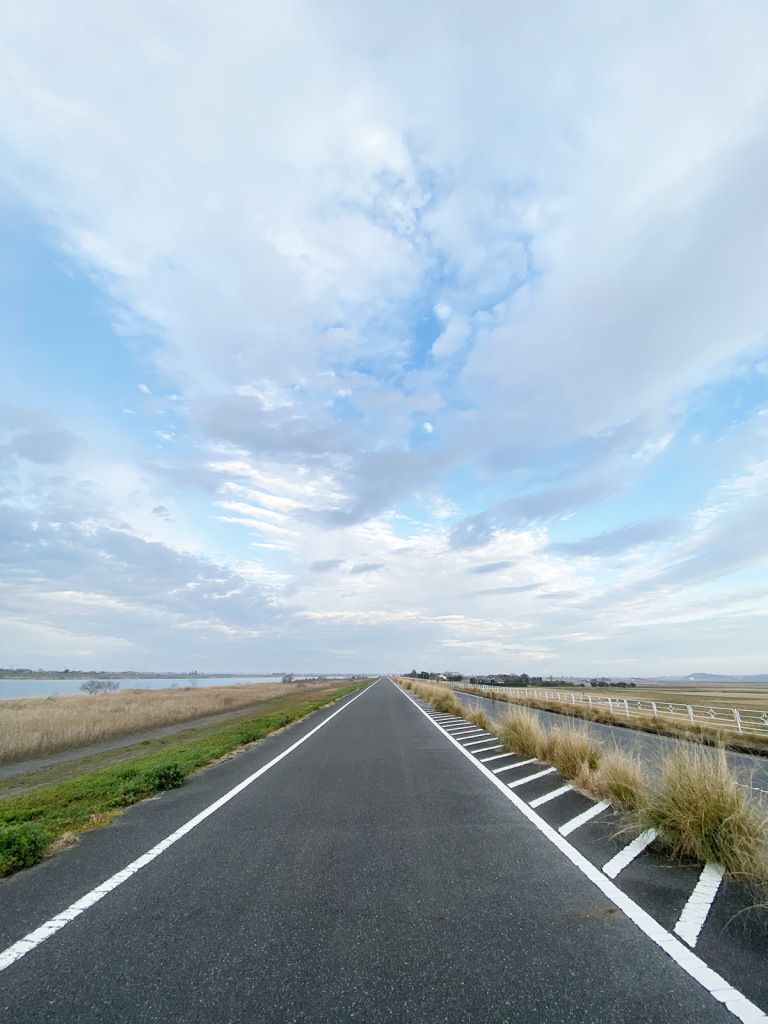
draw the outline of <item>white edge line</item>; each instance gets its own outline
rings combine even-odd
[[[4,970],[38,946],[160,855],[171,846],[205,820],[296,749],[366,692],[376,685],[375,681],[363,689],[296,742],[207,807],[145,853],[62,911],[0,953],[0,971]]]
[[[764,1012],[711,968],[670,932],[666,930],[548,824],[519,797],[449,735],[403,690],[393,682],[402,695],[433,723],[466,758],[498,788],[501,793],[606,896],[616,906],[650,939],[716,1000],[724,1005],[733,1015],[746,1024],[766,1024],[768,1017]]]
[[[538,760],[536,758],[532,758],[527,760],[504,766],[492,770],[493,774],[497,775],[506,771],[522,767],[528,764],[534,763]],[[482,759],[481,763],[483,763],[487,760],[494,760],[497,758],[489,758],[487,759]],[[508,756],[507,754],[502,756]]]
[[[688,900],[673,930],[678,935],[691,947],[695,946],[704,923],[723,879],[724,870],[722,866],[714,863],[707,863],[704,867],[695,887]]]
[[[557,770],[551,766],[542,771],[531,774],[506,784],[508,788],[512,789],[517,788],[530,782],[553,773]]]
[[[573,789],[572,784],[567,784],[551,792],[537,798],[529,802],[529,806],[533,808],[537,807],[554,799]]]
[[[606,863],[602,870],[609,878],[614,878],[652,843],[657,838],[657,830],[649,829],[640,834]]]
[[[559,827],[558,832],[565,837],[610,807],[609,803],[602,801],[598,801],[581,813]]]

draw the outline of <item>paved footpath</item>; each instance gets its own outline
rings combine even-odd
[[[186,1022],[218,1024],[464,1024],[631,1022],[732,1022],[737,1019],[626,917],[553,845],[393,683],[385,679],[189,780],[183,788],[132,808],[110,828],[87,834],[69,851],[0,885],[0,948],[25,953],[0,972],[0,1019],[16,1024]],[[24,946],[15,945],[287,751],[284,757],[101,898],[45,939],[45,930]]]

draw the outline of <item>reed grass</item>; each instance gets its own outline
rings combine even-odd
[[[482,708],[467,708],[456,701],[453,712],[495,734],[508,751],[550,763],[578,787],[609,803],[623,815],[623,830],[627,832],[656,829],[661,844],[673,858],[721,864],[731,876],[752,885],[763,896],[768,886],[768,820],[762,806],[750,798],[748,787],[728,765],[723,746],[714,748],[693,742],[649,767],[634,755],[607,748],[572,721],[546,732],[535,713],[526,704],[512,704],[502,720],[492,720]],[[434,705],[445,698],[448,687],[424,686],[409,680],[411,690]]]
[[[589,781],[589,789],[596,797],[609,803],[618,810],[630,812],[638,811],[647,802],[649,785],[645,767],[636,756],[615,749],[603,751],[598,768]]]
[[[571,726],[553,728],[548,734],[543,747],[541,759],[556,767],[566,779],[577,782],[581,788],[589,788],[592,777],[597,770],[602,756],[602,745],[588,734],[585,729]]]
[[[504,747],[511,752],[539,759],[543,758],[546,748],[547,736],[538,719],[533,713],[524,708],[509,710],[506,716],[497,723],[498,728],[497,735]]]
[[[286,684],[251,684],[198,688],[134,689],[99,695],[68,695],[0,700],[0,764],[18,762],[113,739],[221,713],[253,707],[277,697],[329,687],[328,679],[316,683]]]
[[[700,863],[715,862],[737,877],[768,879],[768,859],[766,855],[768,836],[768,819],[759,805],[750,798],[743,782],[729,766],[723,749],[714,750],[690,747],[663,758],[657,775],[636,812],[637,827],[643,829],[655,828],[662,842],[672,856],[679,859],[692,859]]]

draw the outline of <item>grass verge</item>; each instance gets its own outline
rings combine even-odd
[[[462,686],[462,692],[471,693],[496,701],[542,710],[557,714],[569,719],[581,719],[638,731],[645,732],[760,756],[768,756],[768,743],[763,735],[746,732],[740,734],[733,731],[699,723],[687,723],[678,719],[668,719],[663,716],[641,715],[627,717],[618,711],[612,712],[607,708],[576,704],[572,705],[540,698],[527,697],[522,693],[511,690],[507,692],[496,691],[489,695],[478,688]]]
[[[180,786],[188,775],[232,752],[294,722],[365,685],[365,680],[307,699],[305,695],[296,695],[294,704],[277,713],[263,713],[245,718],[196,740],[181,742],[161,750],[108,766],[53,785],[39,787],[28,793],[0,800],[0,876],[5,876],[39,861],[56,846],[57,840],[106,825],[126,807],[158,792]]]
[[[491,731],[510,752],[548,762],[578,788],[611,804],[622,816],[623,831],[639,833],[654,828],[658,834],[657,843],[674,859],[722,865],[730,877],[746,883],[764,897],[768,888],[768,818],[763,807],[751,797],[743,781],[728,764],[724,749],[690,743],[650,767],[633,755],[607,747],[573,722],[545,731],[538,717],[526,706],[514,705],[502,719],[491,719],[483,709],[463,707],[447,687],[421,685],[409,680],[407,688],[435,706],[444,704],[446,691],[458,705],[455,713],[476,724]]]

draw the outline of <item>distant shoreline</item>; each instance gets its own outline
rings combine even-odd
[[[28,670],[0,670],[0,680],[51,679],[89,679],[93,678],[116,679],[161,679],[165,678],[178,679],[244,678],[270,678],[287,674],[282,672],[256,673],[251,672],[235,673],[189,673],[167,672],[115,672],[97,671],[91,672],[75,670],[58,672],[52,671],[39,672]]]

